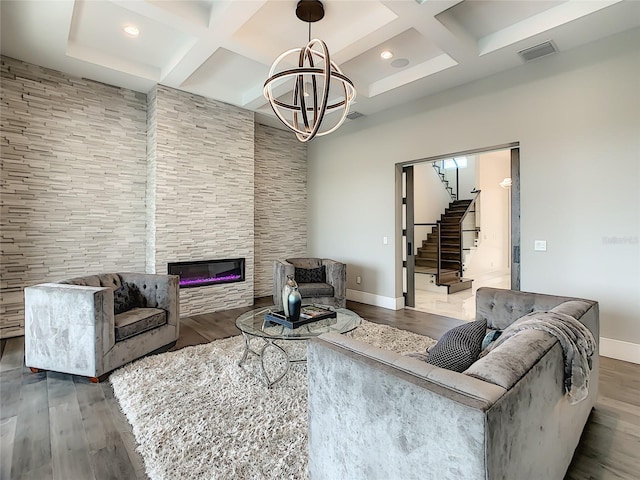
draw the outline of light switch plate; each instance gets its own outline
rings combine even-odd
[[[544,240],[535,240],[534,243],[534,250],[537,251],[546,251],[547,249],[547,242]]]

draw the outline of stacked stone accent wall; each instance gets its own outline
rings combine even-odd
[[[168,262],[232,258],[245,258],[245,281],[181,290],[181,315],[191,315],[253,304],[254,292],[254,122],[253,113],[230,105],[158,85],[155,93],[156,129],[155,164],[155,272],[166,273]]]
[[[146,152],[146,164],[147,168],[146,175],[146,273],[155,273],[156,257],[156,191],[157,143],[157,98],[155,87],[147,96],[147,124],[146,137],[147,141]]]
[[[0,331],[0,337],[19,335],[24,331],[24,311],[23,288],[29,285],[93,273],[113,271],[144,271],[145,262],[146,95],[71,76],[6,57],[1,57],[0,132],[1,182]]]
[[[0,92],[0,155],[1,159],[0,196],[0,338],[24,334],[24,286],[102,272],[135,271],[167,273],[167,262],[245,257],[246,281],[181,290],[181,315],[186,316],[253,304],[254,296],[271,295],[273,258],[306,254],[306,148],[287,132],[254,124],[252,112],[161,86],[145,94],[82,79],[5,57],[0,57],[2,80]],[[256,283],[256,265],[260,272]]]
[[[307,145],[298,141],[293,133],[257,124],[255,128],[255,280],[255,297],[271,296],[273,287],[273,260],[307,256]]]

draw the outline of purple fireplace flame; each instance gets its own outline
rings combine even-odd
[[[180,276],[179,284],[181,288],[190,288],[208,285],[237,282],[244,281],[245,273],[245,258],[238,259],[208,260],[201,261],[168,263],[168,274],[175,274]]]

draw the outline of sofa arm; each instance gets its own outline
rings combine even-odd
[[[340,478],[355,480],[392,478],[421,479],[425,477],[444,479],[485,479],[485,411],[506,392],[503,388],[454,372],[449,372],[417,360],[373,347],[346,336],[327,334],[308,342],[308,355],[309,479],[326,480]],[[421,374],[411,371],[423,369]]]
[[[295,268],[293,264],[291,264],[285,260],[275,260],[273,268],[273,302],[277,309],[282,308],[282,291],[286,282],[287,275],[295,275]]]
[[[167,323],[171,325],[179,325],[179,275],[150,274],[130,273],[120,273],[122,282],[136,285],[144,297],[148,307],[159,308],[167,311]]]
[[[25,364],[30,367],[66,372],[79,375],[93,377],[103,370],[102,361],[104,352],[108,351],[115,343],[113,300],[113,290],[108,287],[92,287],[64,284],[48,283],[25,288]]]
[[[321,264],[325,266],[326,272],[326,282],[334,287],[334,297],[340,300],[339,304],[344,308],[346,305],[346,286],[347,280],[346,275],[347,265],[337,261],[329,259],[323,259]]]

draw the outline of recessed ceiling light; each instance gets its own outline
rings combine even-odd
[[[380,53],[380,57],[385,60],[390,59],[393,57],[393,52],[392,52],[388,50],[385,50]]]
[[[138,37],[139,35],[139,30],[136,26],[132,25],[124,25],[123,30],[128,36],[133,37]]]

